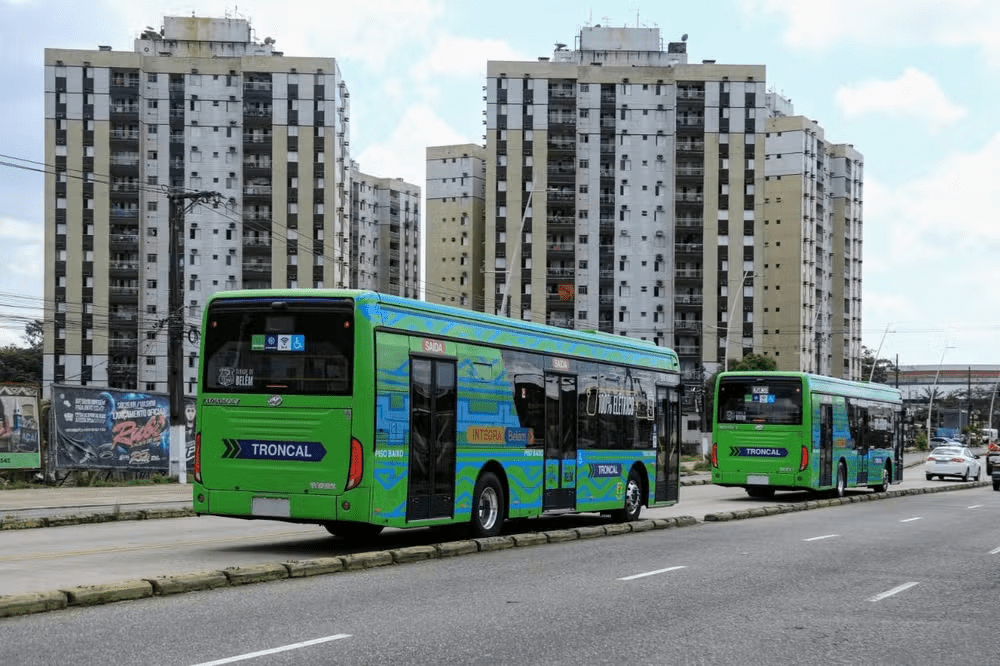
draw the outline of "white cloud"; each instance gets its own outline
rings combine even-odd
[[[874,346],[888,322],[897,332],[885,346],[905,359],[921,358],[919,362],[934,363],[944,343],[956,345],[965,362],[981,362],[990,355],[989,345],[983,343],[984,334],[996,335],[1000,296],[987,286],[1000,281],[1000,266],[995,257],[1000,238],[1000,183],[995,178],[995,165],[1000,158],[1000,134],[995,135],[977,151],[952,155],[918,178],[894,187],[866,178],[864,318],[866,345]]]
[[[6,245],[6,241],[10,240],[17,241],[32,241],[41,246],[44,239],[44,232],[42,224],[23,221],[4,217],[0,217],[0,241]]]
[[[742,0],[744,12],[749,15],[778,15],[785,19],[787,26],[782,36],[784,42],[793,48],[822,50],[841,42],[853,42],[864,45],[881,47],[907,45],[930,49],[936,46],[962,47],[969,46],[981,49],[995,66],[1000,66],[1000,4],[992,0],[952,0],[944,4],[938,0],[907,0],[904,4],[894,0]]]
[[[873,113],[879,113],[900,117],[914,117],[926,123],[935,129],[960,120],[968,114],[967,109],[950,101],[941,89],[936,79],[913,68],[907,68],[899,78],[891,81],[867,81],[856,86],[841,88],[835,94],[836,103],[849,119]]]
[[[529,61],[533,59],[515,51],[506,41],[474,39],[442,34],[434,43],[424,59],[413,67],[413,75],[430,77],[445,76],[473,77],[485,80],[487,60],[506,60]]]
[[[424,189],[425,184],[426,147],[431,146],[456,144],[473,142],[472,138],[463,136],[436,115],[430,107],[422,104],[415,104],[406,110],[395,128],[382,142],[372,143],[356,158],[363,172],[384,177],[401,178]]]

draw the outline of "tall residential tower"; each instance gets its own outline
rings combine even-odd
[[[349,243],[348,192],[349,93],[334,59],[288,57],[274,49],[274,40],[254,41],[247,20],[167,17],[160,32],[149,29],[135,40],[134,51],[45,49],[45,161],[52,166],[45,185],[46,250],[44,379],[46,393],[54,382],[151,391],[168,391],[168,356],[172,359],[171,377],[183,377],[183,393],[194,394],[201,307],[210,294],[228,288],[348,286]]]

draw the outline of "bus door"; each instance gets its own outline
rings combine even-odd
[[[408,490],[406,516],[408,521],[452,517],[454,508],[456,465],[456,412],[457,398],[456,365],[455,360],[414,357],[411,361],[410,374],[410,424]]]
[[[819,486],[824,487],[833,485],[832,471],[833,467],[833,404],[825,402],[820,405],[820,459]]]
[[[577,380],[575,376],[545,373],[545,418],[543,510],[558,509],[571,509],[576,507],[577,456]]]
[[[857,448],[857,477],[856,482],[858,486],[867,485],[868,480],[869,460],[869,440],[868,436],[869,428],[869,417],[867,408],[861,408],[860,413],[860,430],[855,444]]]
[[[656,404],[657,408],[656,423],[656,476],[654,498],[655,502],[677,501],[679,494],[679,470],[680,458],[679,454],[680,428],[679,400],[677,391],[661,386],[656,386]]]

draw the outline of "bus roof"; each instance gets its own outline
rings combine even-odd
[[[651,342],[595,331],[579,331],[551,326],[366,290],[322,289],[260,289],[217,292],[210,297],[206,307],[216,300],[302,298],[322,299],[331,298],[352,298],[358,312],[378,327],[393,328],[427,335],[495,343],[500,346],[531,349],[548,353],[610,361],[674,372],[679,372],[679,359],[672,349],[658,346]]]
[[[780,371],[731,371],[718,374],[720,379],[727,377],[771,377],[802,378],[812,390],[829,392],[834,394],[891,401],[902,403],[901,393],[898,389],[882,384],[852,381],[804,372]]]

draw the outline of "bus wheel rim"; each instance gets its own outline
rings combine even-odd
[[[491,529],[497,519],[499,509],[498,507],[499,503],[495,489],[491,488],[485,488],[481,496],[479,506],[479,515],[480,523],[484,529]]]
[[[634,480],[630,479],[627,485],[625,498],[626,510],[629,514],[634,513],[639,505],[640,501],[639,497],[640,493],[639,485]]]

